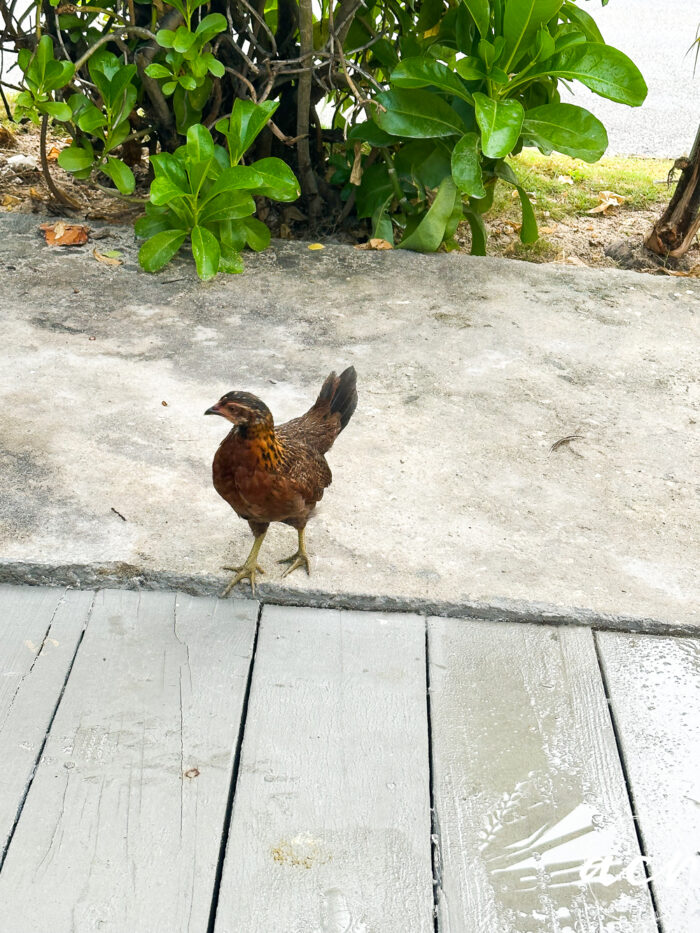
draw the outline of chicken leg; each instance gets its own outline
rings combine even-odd
[[[296,553],[286,558],[280,560],[278,563],[290,563],[291,566],[281,575],[285,577],[298,568],[304,566],[308,575],[310,575],[310,566],[308,554],[305,547],[305,527],[298,528],[298,549]]]
[[[234,576],[221,594],[222,598],[226,596],[236,584],[245,579],[250,581],[252,594],[255,594],[256,573],[264,574],[265,571],[257,564],[257,557],[266,534],[266,530],[256,536],[250,552],[244,564],[240,566],[224,566],[222,569],[236,572]]]

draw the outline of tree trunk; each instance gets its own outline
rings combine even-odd
[[[700,226],[700,129],[699,127],[689,160],[684,159],[681,174],[672,198],[667,209],[655,224],[653,229],[645,241],[645,246],[656,254],[666,257],[680,257],[688,250]]]

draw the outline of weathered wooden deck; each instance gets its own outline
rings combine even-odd
[[[534,625],[325,610],[260,607],[253,601],[203,599],[167,592],[79,591],[0,587],[0,933],[435,933],[652,933],[689,933],[700,929],[699,641]]]

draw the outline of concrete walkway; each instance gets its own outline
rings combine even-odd
[[[101,265],[87,248],[51,251],[38,236],[38,216],[0,216],[1,316],[0,578],[6,582],[168,587],[211,596],[228,578],[219,567],[246,555],[251,533],[211,488],[210,461],[227,425],[202,413],[227,389],[249,389],[264,398],[279,421],[301,413],[312,402],[326,373],[353,363],[358,371],[360,402],[356,415],[329,455],[335,479],[307,533],[313,576],[296,573],[283,582],[274,561],[294,550],[294,531],[273,525],[260,555],[268,574],[259,592],[266,601],[500,618],[564,620],[654,631],[700,628],[700,384],[700,288],[693,279],[660,278],[449,255],[359,252],[341,245],[310,252],[304,244],[280,242],[262,255],[246,257],[246,274],[198,284],[190,259],[180,259],[156,277],[138,271],[132,231],[109,229],[99,249],[121,248],[127,262],[118,268]],[[572,434],[581,437],[552,451],[552,444]]]

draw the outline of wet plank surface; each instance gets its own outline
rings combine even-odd
[[[700,734],[700,647],[695,640],[605,633],[594,635],[587,629],[266,606],[247,600],[197,599],[179,594],[0,587],[0,853],[0,933],[167,933],[434,933],[688,933],[698,928],[698,814],[697,751]],[[662,924],[657,924],[642,865],[647,860]]]
[[[263,612],[230,836],[217,916],[216,933],[267,933],[272,930],[338,933],[345,931],[433,933],[433,915],[424,620],[411,616],[270,607]]]
[[[464,917],[472,917],[473,929],[520,933],[651,933],[657,929],[643,874],[628,799],[590,631],[582,629],[432,618],[429,622],[429,640],[434,790],[442,858],[442,874],[439,905],[441,925],[447,931],[461,931]],[[615,884],[600,876],[600,861],[610,856]],[[636,864],[638,875],[629,881],[622,874]]]
[[[617,633],[598,633],[596,637],[639,822],[657,906],[665,933],[695,933],[700,927],[700,698],[700,640]]]
[[[172,593],[143,593],[108,590],[97,594],[88,625],[0,876],[0,930],[27,933],[86,931],[170,933],[176,930],[206,930],[231,773],[256,624],[256,603],[193,598]]]

